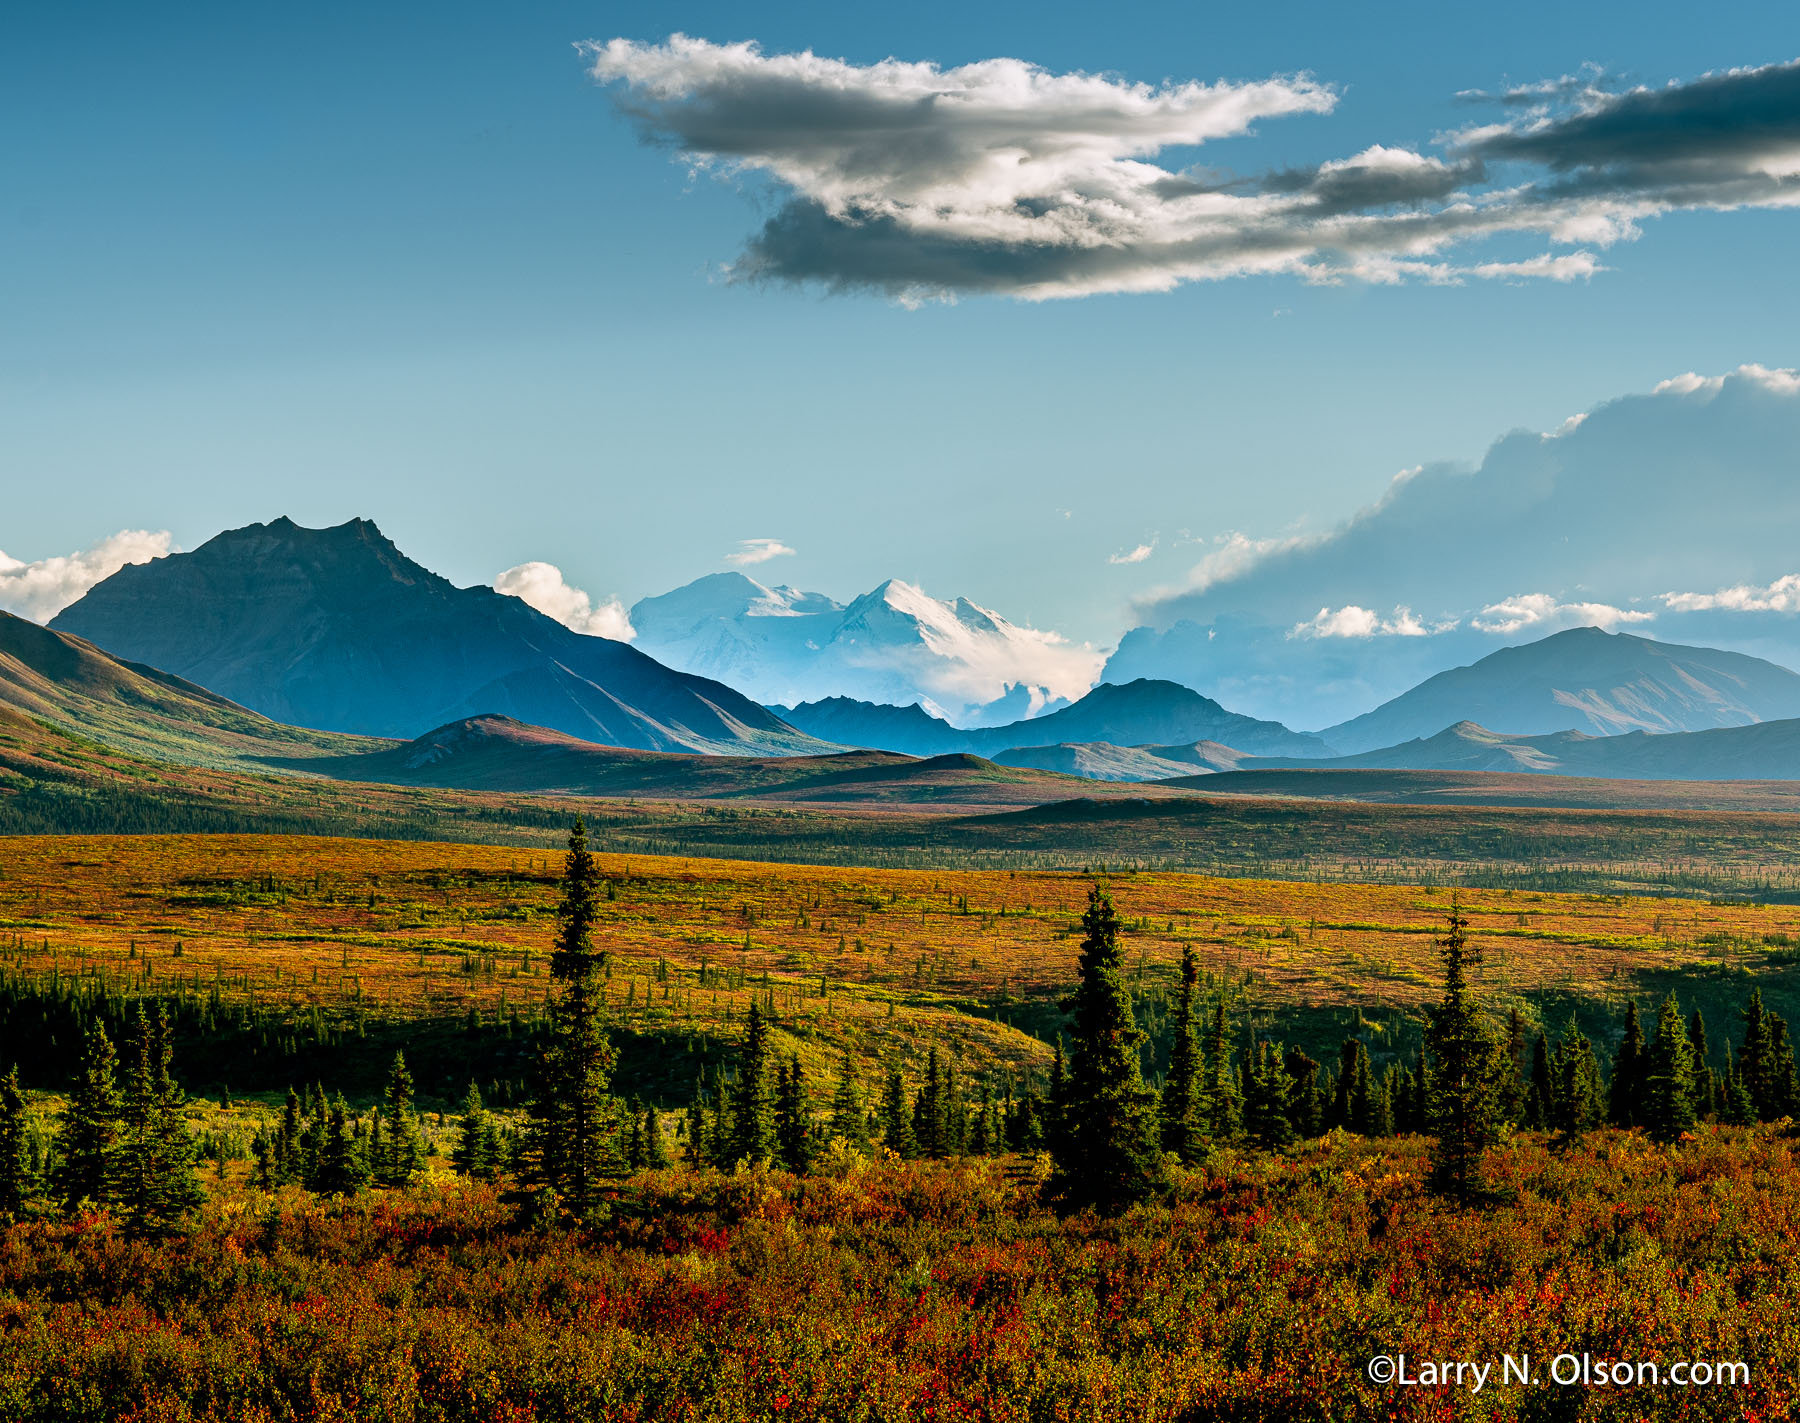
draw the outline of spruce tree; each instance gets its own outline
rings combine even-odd
[[[322,1140],[319,1147],[315,1175],[315,1189],[327,1195],[353,1195],[369,1184],[370,1168],[353,1130],[347,1105],[340,1094],[330,1105]]]
[[[89,1025],[84,1036],[80,1067],[65,1110],[58,1135],[58,1164],[53,1178],[57,1197],[67,1210],[84,1201],[99,1207],[117,1202],[121,1168],[121,1098],[116,1079],[117,1055],[103,1027],[97,1020]]]
[[[502,1150],[492,1115],[486,1110],[476,1082],[470,1080],[459,1122],[459,1138],[452,1157],[452,1163],[459,1172],[477,1179],[492,1179],[501,1165]]]
[[[1464,1204],[1475,1201],[1486,1192],[1482,1163],[1484,1152],[1499,1140],[1504,1068],[1502,1046],[1477,1004],[1467,981],[1467,968],[1474,958],[1466,939],[1467,922],[1455,906],[1450,911],[1448,933],[1438,944],[1444,965],[1444,997],[1431,1011],[1425,1039],[1432,1056],[1430,1104],[1432,1125],[1436,1139],[1432,1155],[1432,1188]]]
[[[1244,1107],[1244,1129],[1251,1141],[1264,1150],[1278,1150],[1292,1144],[1296,1138],[1290,1115],[1292,1083],[1278,1047],[1264,1040],[1248,1056],[1248,1087]]]
[[[1656,1032],[1646,1055],[1645,1085],[1641,1108],[1643,1123],[1653,1138],[1666,1143],[1676,1142],[1695,1125],[1693,1086],[1694,1073],[1693,1052],[1681,1014],[1672,991],[1661,1005]]]
[[[1319,1088],[1320,1063],[1298,1047],[1289,1047],[1284,1054],[1283,1063],[1292,1084],[1289,1115],[1297,1139],[1309,1139],[1321,1135],[1324,1109]]]
[[[1548,1124],[1569,1140],[1577,1139],[1586,1131],[1602,1124],[1606,1120],[1607,1104],[1599,1063],[1590,1041],[1581,1031],[1572,1013],[1551,1063],[1553,1090]]]
[[[378,1118],[381,1128],[380,1147],[372,1153],[371,1167],[375,1184],[391,1188],[404,1187],[425,1168],[425,1153],[421,1130],[413,1108],[413,1081],[402,1053],[397,1050],[384,1090]]]
[[[1693,1050],[1694,1066],[1692,1093],[1697,1117],[1704,1117],[1712,1112],[1717,1092],[1714,1072],[1710,1065],[1710,1050],[1705,1022],[1700,1008],[1696,1005],[1689,1023],[1689,1039]]]
[[[1555,1095],[1552,1076],[1550,1053],[1546,1036],[1541,1031],[1535,1039],[1530,1080],[1526,1101],[1525,1115],[1526,1125],[1535,1130],[1548,1130],[1551,1124],[1552,1106]]]
[[[948,1154],[946,1111],[938,1048],[934,1044],[929,1051],[925,1077],[914,1100],[912,1128],[919,1155],[938,1160]]]
[[[1501,1107],[1503,1120],[1510,1125],[1518,1126],[1526,1124],[1528,1087],[1529,1081],[1524,1063],[1525,1046],[1525,1027],[1521,1010],[1515,1005],[1508,1014],[1504,1051],[1504,1079]]]
[[[640,1131],[642,1140],[642,1165],[644,1169],[660,1171],[668,1169],[671,1161],[655,1105],[647,1105],[643,1111]]]
[[[856,1065],[847,1048],[842,1057],[838,1082],[833,1096],[831,1125],[832,1135],[854,1149],[866,1151],[869,1145],[867,1110],[858,1081]]]
[[[910,1158],[917,1154],[917,1145],[912,1128],[912,1117],[901,1072],[897,1067],[890,1067],[885,1082],[880,1114],[884,1145],[902,1158]]]
[[[1646,1064],[1646,1051],[1636,1001],[1631,999],[1627,1004],[1624,1028],[1619,1050],[1615,1057],[1608,1097],[1608,1115],[1612,1124],[1621,1128],[1640,1124]]]
[[[1168,1067],[1159,1102],[1159,1121],[1162,1150],[1173,1153],[1183,1165],[1193,1165],[1203,1157],[1205,1145],[1205,1124],[1202,1118],[1202,1056],[1194,998],[1198,979],[1198,959],[1190,945],[1182,951],[1180,989],[1173,1022],[1173,1036]]]
[[[172,1037],[166,1013],[160,1004],[153,1019],[139,1005],[131,1039],[125,1089],[121,1097],[119,1125],[120,1199],[129,1233],[140,1236],[164,1233],[205,1197],[197,1173],[197,1144],[184,1119],[185,1096],[172,1076]]]
[[[1222,990],[1216,1002],[1204,1046],[1202,1102],[1206,1135],[1211,1142],[1222,1143],[1236,1140],[1242,1129],[1243,1095],[1232,1060],[1224,994]]]
[[[1344,1129],[1365,1137],[1377,1135],[1378,1111],[1374,1097],[1376,1088],[1371,1079],[1369,1060],[1365,1044],[1359,1039],[1348,1039],[1342,1044],[1336,1094],[1332,1116],[1335,1123]]]
[[[784,1168],[796,1174],[804,1174],[810,1167],[816,1145],[808,1091],[798,1057],[794,1055],[779,1068],[774,1117],[777,1154]]]
[[[730,1118],[727,1154],[729,1164],[766,1162],[776,1155],[776,1147],[771,1069],[773,1054],[766,1020],[753,999],[747,1013],[745,1033],[739,1050],[736,1079],[730,1088]]]
[[[32,1167],[27,1138],[27,1101],[15,1064],[0,1081],[0,1222],[20,1219],[37,1193],[37,1179]]]
[[[614,1116],[608,1087],[616,1058],[604,1025],[604,955],[593,943],[593,928],[598,916],[599,871],[587,846],[586,826],[579,818],[571,828],[557,913],[558,930],[549,970],[560,990],[550,1009],[548,1039],[541,1054],[531,1112],[531,1132],[524,1164],[527,1183],[549,1188],[579,1220],[595,1210],[605,1179],[615,1171]]]
[[[1070,1030],[1073,1049],[1059,1143],[1064,1151],[1055,1159],[1048,1191],[1066,1207],[1112,1211],[1150,1196],[1164,1184],[1154,1111],[1155,1097],[1143,1084],[1139,1055],[1143,1037],[1136,1025],[1122,967],[1117,918],[1109,897],[1096,886],[1083,919],[1084,934],[1078,987],[1061,1002],[1072,1019]]]

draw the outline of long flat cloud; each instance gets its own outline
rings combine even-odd
[[[1169,288],[1184,282],[1263,273],[1294,273],[1311,280],[1583,279],[1601,268],[1594,251],[1637,235],[1642,221],[1673,210],[1788,206],[1800,201],[1800,62],[1712,75],[1659,90],[1604,91],[1590,78],[1557,80],[1498,98],[1504,120],[1442,137],[1433,153],[1387,144],[1308,168],[1241,178],[1159,165],[1160,154],[1250,132],[1259,121],[1331,112],[1338,93],[1310,75],[1151,86],[1095,74],[1055,74],[1009,57],[950,68],[891,59],[862,67],[809,53],[766,55],[753,43],[719,45],[677,34],[661,45],[618,39],[586,47],[592,70],[646,137],[723,176],[764,175],[778,187],[781,203],[730,268],[732,277],[878,291],[906,301],[982,291],[1032,299]],[[1525,234],[1548,250],[1479,258],[1462,250],[1498,234]]]

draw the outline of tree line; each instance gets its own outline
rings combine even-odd
[[[1444,996],[1429,1012],[1418,1054],[1376,1076],[1362,1040],[1346,1038],[1334,1065],[1268,1038],[1236,1042],[1223,994],[1203,1002],[1194,951],[1183,952],[1167,1072],[1157,1089],[1143,1079],[1142,1044],[1120,950],[1120,922],[1106,891],[1095,885],[1084,913],[1077,985],[1060,1003],[1069,1025],[1043,1090],[966,1083],[934,1045],[916,1089],[890,1064],[869,1094],[848,1051],[822,1111],[797,1056],[779,1054],[767,1016],[752,1002],[731,1073],[703,1080],[674,1134],[688,1164],[723,1169],[765,1162],[803,1173],[835,1142],[862,1152],[879,1145],[905,1158],[1047,1152],[1049,1197],[1065,1209],[1115,1210],[1165,1190],[1172,1165],[1196,1166],[1218,1149],[1246,1145],[1273,1151],[1336,1128],[1368,1136],[1423,1132],[1435,1138],[1433,1185],[1466,1202],[1483,1197],[1482,1154],[1510,1129],[1546,1130],[1570,1138],[1607,1123],[1674,1143],[1703,1119],[1742,1124],[1800,1114],[1794,1047],[1785,1022],[1752,991],[1724,1071],[1710,1067],[1706,1023],[1666,996],[1649,1033],[1631,1001],[1609,1074],[1573,1017],[1560,1033],[1529,1036],[1517,1010],[1502,1024],[1477,1003],[1468,976],[1476,957],[1456,908],[1440,945]],[[602,881],[579,820],[569,836],[550,970],[555,985],[523,1129],[503,1130],[470,1083],[451,1159],[466,1175],[512,1177],[532,1219],[590,1218],[621,1175],[670,1164],[670,1145],[655,1107],[624,1103],[610,1091],[616,1059],[605,1016],[606,953],[593,939]],[[124,1070],[102,1020],[87,1021],[74,1086],[49,1150],[33,1139],[17,1069],[0,1080],[0,1211],[17,1216],[46,1198],[66,1210],[116,1208],[132,1232],[165,1231],[201,1198],[196,1144],[173,1073],[170,1019],[138,1004],[127,1035]],[[254,1139],[254,1180],[268,1190],[293,1183],[325,1194],[406,1185],[425,1169],[426,1146],[405,1055],[396,1052],[377,1109],[363,1116],[319,1086],[288,1093],[281,1118]]]

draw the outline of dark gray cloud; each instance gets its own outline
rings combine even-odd
[[[1324,282],[1587,277],[1601,268],[1593,250],[1635,235],[1641,221],[1674,209],[1788,205],[1800,200],[1800,64],[1734,72],[1653,91],[1609,92],[1596,71],[1498,95],[1514,117],[1447,137],[1442,156],[1381,144],[1337,161],[1250,178],[1158,166],[1157,154],[1251,132],[1259,121],[1331,111],[1337,93],[1308,75],[1150,87],[1100,75],[1051,73],[1009,58],[951,68],[889,60],[863,67],[806,54],[765,55],[753,44],[721,46],[677,35],[659,46],[616,40],[591,47],[592,69],[646,136],[723,176],[759,175],[774,184],[778,208],[729,272],[738,280],[820,283],[832,290],[875,290],[907,301],[981,291],[1032,299],[1171,287],[1187,281],[1276,272]],[[1545,241],[1541,255],[1474,258],[1470,246],[1503,234]]]

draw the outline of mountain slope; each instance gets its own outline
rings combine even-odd
[[[1350,756],[1312,760],[1255,757],[1240,764],[1245,771],[1287,769],[1494,772],[1634,780],[1741,781],[1800,780],[1800,718],[1697,731],[1655,734],[1638,731],[1603,738],[1571,730],[1536,737],[1495,733],[1472,722],[1462,722],[1433,736]]]
[[[1036,747],[1020,747],[998,753],[994,759],[1001,765],[1038,768],[1093,780],[1120,782],[1161,781],[1194,775],[1194,764],[1161,758],[1145,748],[1119,747],[1103,741]]]
[[[1573,729],[1607,736],[1630,731],[1685,732],[1800,716],[1800,674],[1751,656],[1707,648],[1679,646],[1591,627],[1568,630],[1525,646],[1502,649],[1473,664],[1440,673],[1372,711],[1318,733],[1339,753],[1355,754],[1426,737],[1466,720],[1503,733],[1535,735]]]
[[[380,745],[357,737],[281,725],[196,685],[147,666],[119,661],[81,639],[0,611],[0,705],[33,718],[60,724],[106,745],[131,754],[198,766],[250,765],[265,757],[284,757],[299,761],[313,756],[354,754]]]
[[[333,730],[402,737],[466,716],[496,711],[597,742],[646,749],[811,755],[828,749],[726,686],[670,670],[628,645],[575,633],[518,600],[484,587],[458,588],[405,557],[374,525],[360,519],[325,530],[303,529],[284,518],[220,534],[197,550],[123,568],[53,619],[52,627],[79,635],[118,656],[165,668],[278,720]]]
[[[1016,748],[1101,743],[1117,747],[1194,745],[1199,742],[1217,742],[1245,753],[1298,756],[1327,755],[1330,749],[1319,738],[1227,711],[1217,703],[1179,684],[1144,679],[1121,686],[1102,684],[1070,706],[1041,716],[996,727],[959,729],[916,708],[881,706],[840,698],[778,709],[780,715],[799,729],[846,744],[926,754],[966,751],[992,758]]]

